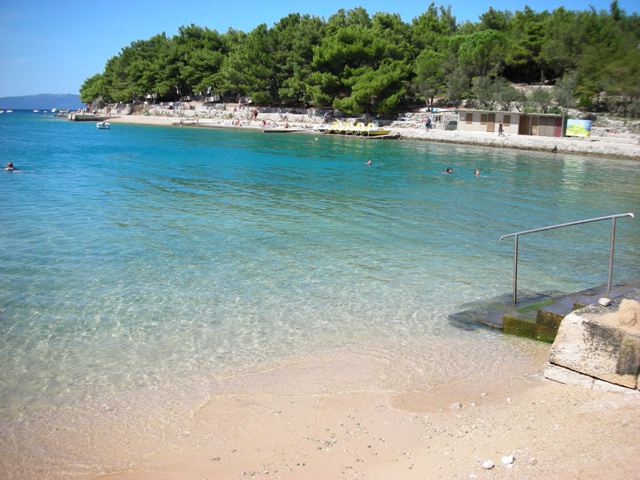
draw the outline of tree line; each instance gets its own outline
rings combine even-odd
[[[364,9],[340,10],[327,19],[292,12],[269,28],[265,23],[247,33],[232,29],[224,33],[195,25],[183,26],[173,38],[163,33],[146,40],[135,41],[108,60],[103,71],[87,79],[79,92],[84,103],[103,102],[170,101],[186,97],[219,95],[230,100],[248,96],[255,105],[332,107],[350,114],[386,114],[417,105],[432,105],[437,101],[456,106],[464,99],[471,99],[482,108],[551,108],[576,106],[585,110],[610,111],[629,116],[640,116],[640,16],[626,14],[614,0],[608,11],[572,11],[561,8],[551,11],[536,12],[528,7],[514,13],[489,8],[477,22],[457,22],[450,7],[431,5],[420,15],[407,23],[394,13],[377,13],[372,16]],[[513,83],[544,85],[525,96]]]

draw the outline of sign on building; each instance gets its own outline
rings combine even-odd
[[[590,136],[590,132],[592,124],[592,120],[567,119],[566,130],[566,136],[573,137],[586,137]]]

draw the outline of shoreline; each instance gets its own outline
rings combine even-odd
[[[210,378],[205,384],[173,386],[168,397],[164,387],[152,387],[138,392],[97,399],[94,407],[76,405],[40,420],[20,422],[22,449],[6,450],[0,465],[16,479],[47,478],[73,478],[92,480],[191,480],[206,478],[313,480],[319,478],[387,480],[458,479],[600,479],[621,480],[635,476],[640,445],[635,440],[640,424],[640,396],[601,392],[544,380],[542,373],[550,346],[522,338],[495,336],[495,357],[481,356],[469,377],[469,359],[478,355],[479,344],[455,338],[418,358],[401,352],[421,345],[419,337],[408,344],[359,344],[263,363],[240,373]],[[512,464],[502,464],[501,457],[515,456]],[[495,466],[486,470],[481,464],[490,459]]]
[[[508,149],[562,154],[585,155],[619,159],[640,160],[640,144],[634,136],[607,140],[608,137],[583,139],[530,136],[506,136],[498,137],[496,133],[449,131],[437,129],[427,130],[423,128],[412,128],[393,125],[385,128],[390,130],[392,135],[399,134],[399,139],[420,140],[437,143],[445,143]],[[126,115],[108,118],[111,124],[129,124],[163,126],[175,126],[179,128],[218,128],[263,131],[262,120],[242,120],[239,125],[234,125],[232,121],[226,120],[198,119],[181,119],[185,122],[183,126],[173,125],[180,121],[181,117],[144,115]],[[315,124],[269,120],[269,128],[291,128],[293,133],[327,135],[313,130]]]
[[[228,385],[189,410],[190,419],[168,438],[165,446],[133,459],[127,468],[114,469],[92,480],[189,480],[199,478],[241,478],[297,480],[324,478],[352,478],[413,480],[422,478],[561,479],[631,478],[638,469],[632,460],[640,451],[634,439],[640,423],[640,400],[635,396],[589,391],[544,380],[541,373],[544,363],[543,346],[528,344],[533,350],[517,359],[518,371],[505,360],[500,367],[473,382],[456,380],[431,386],[394,386],[392,379],[382,379],[387,371],[399,376],[409,374],[403,363],[343,349],[290,360],[231,381]],[[463,356],[464,344],[452,343],[457,356]],[[515,456],[512,465],[502,464],[501,457]],[[496,466],[487,470],[481,464],[490,459]]]
[[[17,269],[13,284],[30,295],[26,306],[8,292],[7,368],[5,373],[0,468],[9,479],[143,480],[150,479],[306,479],[545,478],[632,478],[638,469],[640,399],[558,385],[541,378],[550,345],[503,335],[496,331],[451,323],[462,301],[473,303],[503,291],[510,261],[496,250],[496,231],[511,231],[510,209],[517,209],[529,224],[557,205],[566,213],[637,201],[639,171],[629,162],[456,147],[439,147],[416,141],[372,147],[357,140],[320,139],[315,135],[282,140],[249,133],[205,132],[114,126],[110,135],[92,125],[74,126],[28,119],[43,129],[24,128],[25,164],[42,173],[18,184],[7,177],[10,210],[20,222],[7,224],[6,238],[15,241],[14,258],[27,258],[37,269]],[[585,255],[575,255],[558,287],[596,277],[579,275]],[[476,162],[490,171],[485,180],[472,180],[470,167]],[[441,176],[444,165],[466,166],[458,177]],[[64,220],[42,229],[42,213]],[[381,168],[363,166],[370,152]],[[28,307],[51,304],[46,313]],[[510,468],[500,460],[514,454]],[[488,471],[481,465],[489,459],[495,466]],[[634,265],[634,255],[621,252]]]

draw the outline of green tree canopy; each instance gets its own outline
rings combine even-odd
[[[87,79],[81,87],[82,100],[89,101],[99,98],[112,102],[175,100],[184,97],[216,93],[230,99],[248,95],[256,104],[292,106],[333,106],[349,113],[386,113],[426,102],[432,105],[439,99],[455,105],[471,94],[476,97],[491,84],[491,95],[479,103],[489,102],[504,108],[512,108],[522,102],[519,91],[510,86],[510,82],[530,84],[559,84],[554,97],[560,106],[569,106],[575,98],[581,108],[606,108],[634,116],[640,101],[638,75],[640,71],[640,19],[637,14],[626,14],[614,0],[608,11],[558,9],[538,12],[528,7],[516,12],[487,9],[477,22],[457,23],[451,9],[431,4],[408,24],[398,14],[382,12],[371,15],[364,9],[339,10],[326,19],[292,12],[270,27],[264,24],[247,33],[232,29],[222,34],[204,27],[194,25],[182,26],[172,38],[163,33],[132,43],[106,62],[104,71]]]

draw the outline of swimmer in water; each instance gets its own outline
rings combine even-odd
[[[451,174],[453,173],[453,169],[451,167],[447,167],[444,173],[447,174]]]
[[[372,165],[372,161],[370,158],[366,163],[367,166],[371,166]]]
[[[13,171],[17,170],[14,166],[13,162],[8,162],[6,167],[5,170],[6,171]]]
[[[477,169],[475,169],[474,174],[474,176],[479,177],[480,175],[480,171]]]

